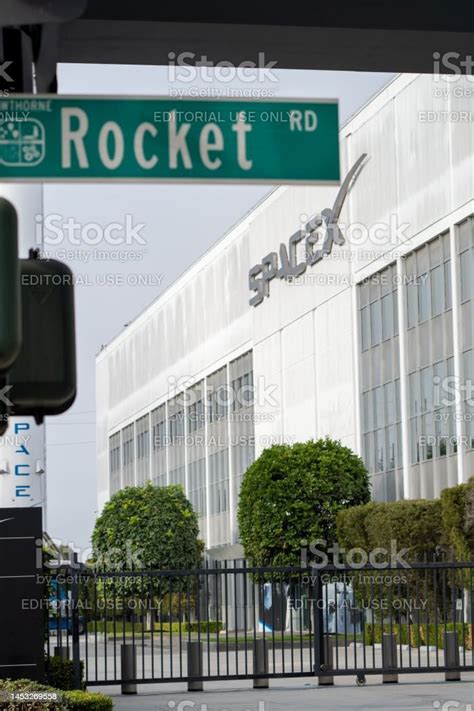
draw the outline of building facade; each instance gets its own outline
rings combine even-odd
[[[474,119],[471,77],[460,78],[439,93],[440,77],[401,74],[339,131],[342,177],[361,159],[337,220],[338,187],[287,186],[275,189],[97,356],[98,508],[119,488],[151,480],[157,485],[181,483],[200,518],[201,531],[211,558],[241,558],[236,515],[240,483],[247,467],[262,450],[274,443],[332,436],[362,455],[370,474],[375,499],[436,497],[443,488],[465,481],[474,471]]]

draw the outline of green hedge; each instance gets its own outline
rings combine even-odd
[[[360,548],[368,552],[380,547],[391,550],[392,541],[396,541],[398,551],[406,547],[409,551],[405,560],[422,559],[425,554],[431,556],[435,554],[437,547],[446,541],[442,521],[441,502],[437,500],[421,500],[404,500],[386,503],[372,502],[340,511],[337,518],[337,539],[340,546],[346,550]]]
[[[445,631],[451,632],[457,630],[459,646],[465,646],[466,650],[472,650],[474,625],[467,623],[449,623],[445,626],[441,624],[436,626],[434,623],[424,624],[392,624],[366,624],[364,628],[364,640],[366,645],[379,644],[382,642],[382,633],[393,633],[397,640],[397,644],[409,645],[414,648],[426,646],[433,646],[443,650],[444,647],[444,635]]]
[[[48,685],[55,688],[63,690],[74,690],[74,668],[72,660],[63,660],[58,656],[46,657],[45,664],[45,678]],[[84,687],[83,677],[84,673],[84,664],[82,660],[80,663],[80,670],[81,686]]]
[[[188,632],[197,633],[199,628],[201,633],[215,633],[224,629],[223,623],[215,621],[201,621],[200,623],[196,622],[189,623],[185,622],[180,623],[176,622],[171,623],[167,622],[155,622],[154,627],[154,634],[179,634],[181,628],[181,634],[187,634]],[[124,626],[122,621],[119,617],[115,623],[115,628],[113,621],[109,620],[105,623],[102,621],[88,623],[88,631],[91,635],[96,632],[101,635],[105,631],[109,634],[116,634],[118,638],[123,632]],[[143,624],[139,622],[133,624],[130,622],[125,622],[125,632],[127,636],[133,634],[133,629],[137,636],[142,634],[143,628]],[[145,625],[144,632],[150,634],[149,628]]]
[[[446,537],[458,561],[471,560],[474,555],[474,476],[467,483],[446,489],[441,492],[441,499],[442,522]]]
[[[96,692],[76,691],[68,691],[64,693],[68,711],[109,711],[113,709],[113,703],[111,698],[102,694]]]
[[[102,694],[83,691],[63,691],[28,679],[12,680],[0,680],[0,709],[7,711],[112,711],[113,703],[111,698]],[[35,694],[50,695],[54,694],[57,700],[40,700],[31,698],[7,700],[8,695],[13,693],[33,695]]]
[[[183,627],[186,632],[189,630],[192,632],[211,633],[216,633],[221,631],[225,628],[222,622],[212,621],[202,621],[200,622],[184,623]]]

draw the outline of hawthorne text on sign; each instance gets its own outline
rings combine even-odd
[[[336,101],[277,101],[177,100],[154,98],[103,98],[32,96],[0,99],[0,180],[113,181],[149,180],[153,181],[192,180],[204,181],[295,182],[337,184],[339,179],[338,108]]]

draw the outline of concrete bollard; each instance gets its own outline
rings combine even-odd
[[[268,660],[268,653],[267,640],[262,639],[254,640],[253,671],[254,675],[263,674],[268,674],[269,667]],[[264,688],[269,688],[269,678],[258,677],[254,676],[253,683],[253,688],[263,689]]]
[[[55,657],[59,657],[63,661],[67,661],[69,658],[69,650],[68,646],[55,646],[54,649],[54,655]]]
[[[445,632],[444,639],[445,668],[446,666],[445,677],[445,681],[461,681],[459,645],[458,644],[458,636],[456,631],[452,631],[450,632]]]
[[[121,686],[121,693],[124,695],[137,694],[137,687],[136,682],[132,681],[132,680],[136,679],[137,674],[136,655],[136,649],[134,644],[121,644],[121,677],[122,681]]]
[[[188,671],[188,677],[202,677],[203,673],[203,646],[201,641],[190,641],[187,645]],[[203,691],[203,680],[190,680],[188,683],[188,691]]]
[[[397,661],[397,646],[396,637],[394,634],[384,633],[382,640],[382,665],[384,669],[397,669],[398,666]],[[398,683],[398,673],[383,673],[383,683]]]
[[[333,664],[334,652],[334,645],[335,641],[333,635],[324,635],[323,639],[324,659],[321,669],[323,671],[330,671],[334,668]],[[318,677],[318,686],[327,686],[334,685],[334,675],[324,675]]]

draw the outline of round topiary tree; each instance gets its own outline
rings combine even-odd
[[[115,608],[110,611],[110,617],[123,614],[123,609],[130,611],[139,609],[136,604],[144,605],[147,611],[147,626],[153,625],[153,610],[159,610],[160,618],[164,615],[170,617],[177,610],[182,613],[190,602],[187,596],[193,593],[196,586],[196,580],[172,574],[165,577],[129,575],[129,571],[197,569],[201,565],[204,543],[199,538],[198,518],[180,485],[173,485],[159,488],[149,482],[143,486],[126,488],[113,495],[97,520],[92,537],[95,570],[102,572],[113,572],[112,576],[93,578],[95,607],[99,602],[109,609],[112,600]],[[117,600],[125,603],[125,608],[115,610]]]
[[[343,508],[365,503],[370,500],[368,474],[362,461],[354,452],[337,441],[326,438],[292,445],[276,445],[266,449],[245,473],[241,488],[238,511],[240,535],[246,558],[251,564],[261,566],[300,566],[303,545],[322,538],[329,544],[335,541],[337,513]]]
[[[197,517],[181,486],[175,485],[159,488],[149,482],[142,486],[124,488],[112,496],[97,519],[92,537],[94,556],[98,568],[106,571],[129,570],[137,569],[146,570],[179,570],[199,567],[203,550],[203,543],[199,538],[199,526]]]

